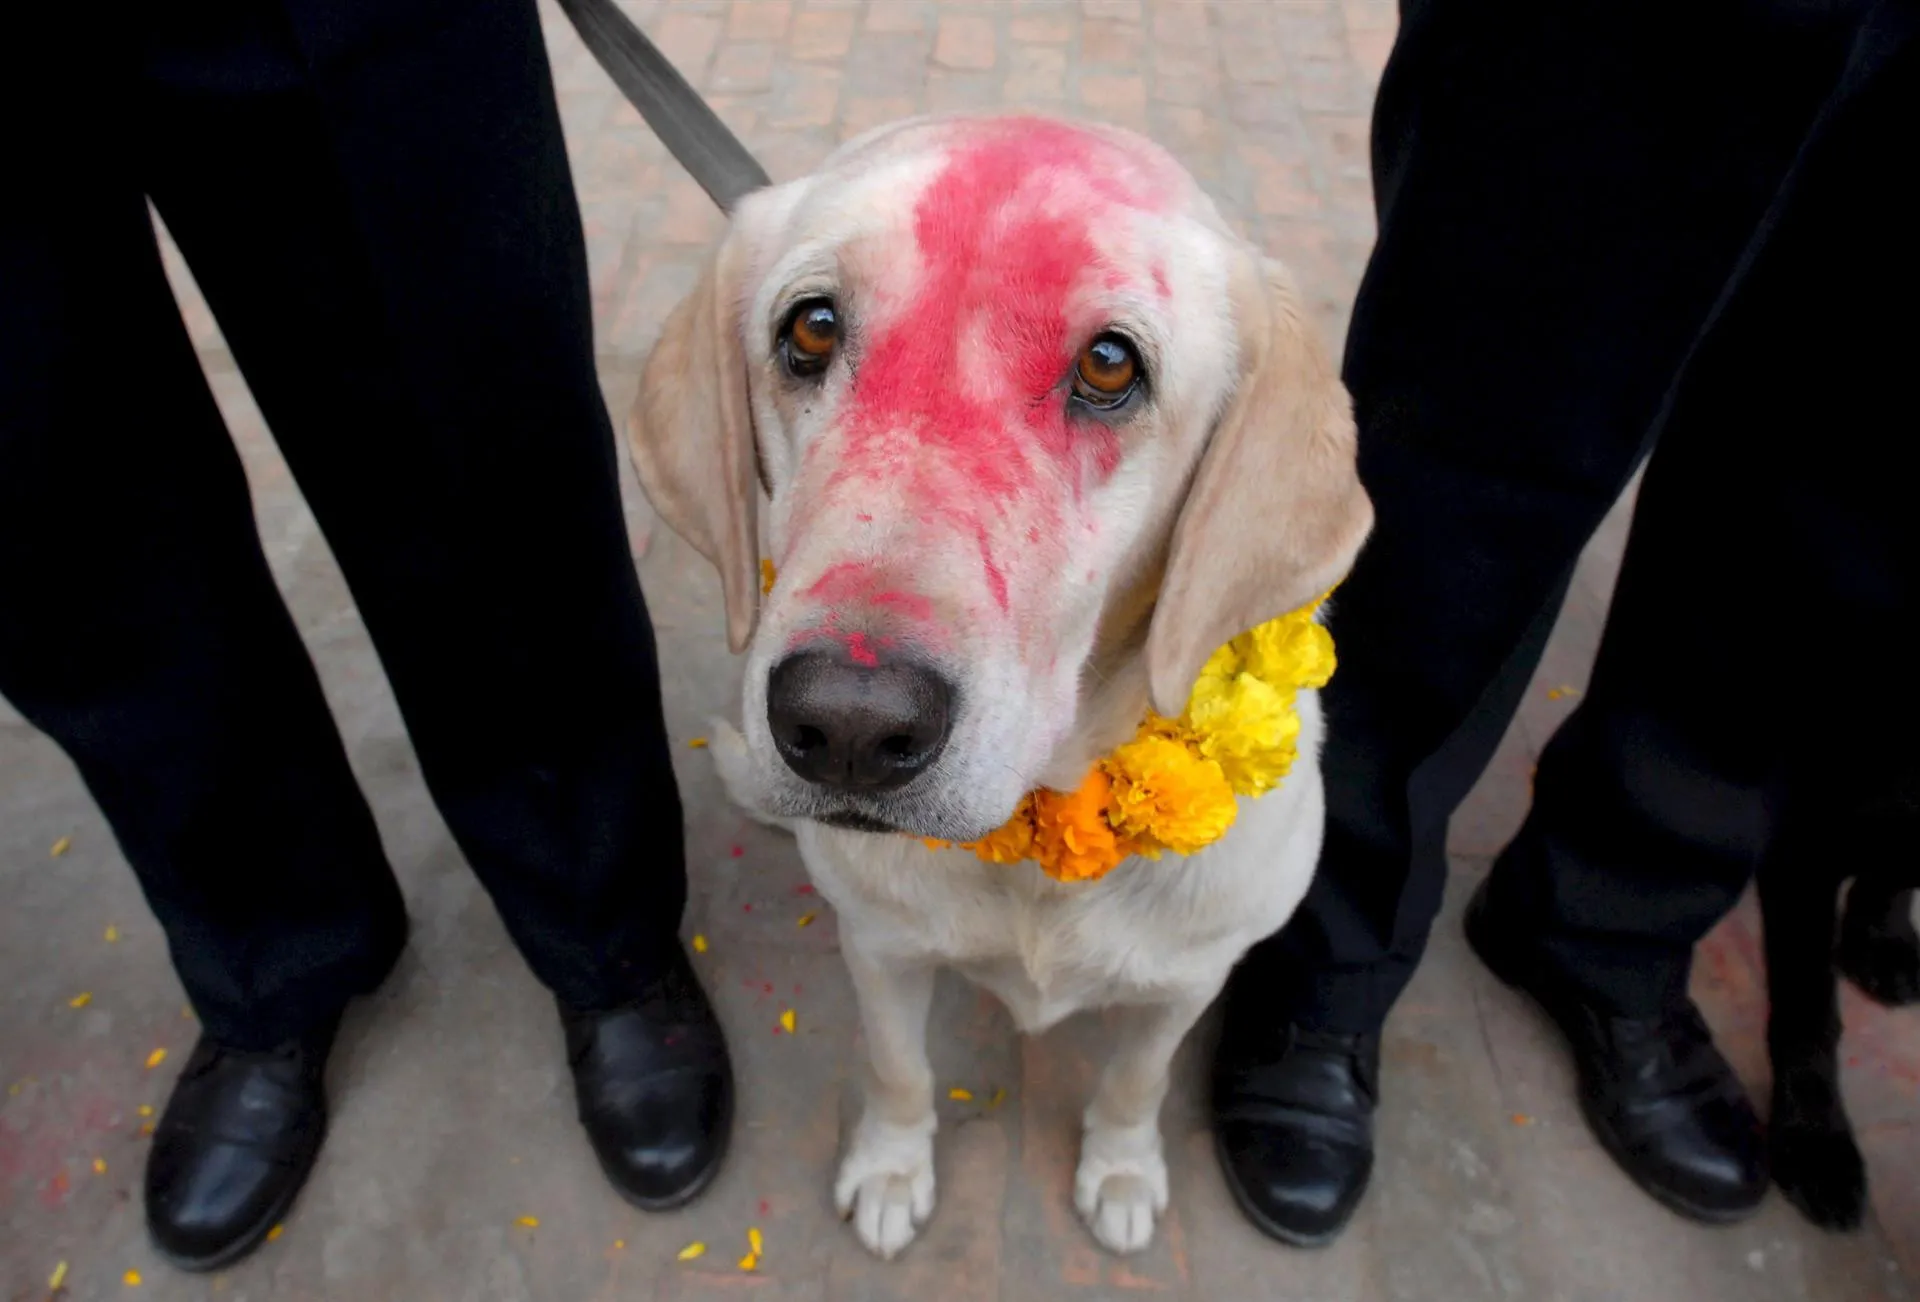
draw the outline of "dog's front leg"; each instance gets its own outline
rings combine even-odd
[[[907,1246],[934,1210],[935,1193],[932,1140],[936,1127],[932,1071],[924,1041],[935,976],[932,966],[879,960],[862,951],[855,938],[843,934],[843,953],[855,987],[869,1050],[870,1070],[863,1113],[841,1165],[835,1188],[835,1202],[842,1216],[851,1220],[862,1243],[882,1258],[891,1259]]]
[[[1170,1063],[1181,1041],[1211,1000],[1189,999],[1167,1004],[1120,1008],[1118,1043],[1084,1116],[1083,1146],[1075,1181],[1075,1205],[1099,1243],[1118,1254],[1139,1251],[1151,1241],[1156,1217],[1167,1208],[1169,1190],[1158,1116],[1168,1088]]]

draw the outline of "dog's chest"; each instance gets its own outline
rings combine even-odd
[[[1040,1030],[1081,1009],[1119,1004],[1163,1002],[1213,985],[1256,936],[1278,925],[1281,900],[1253,900],[1226,888],[1229,866],[1168,857],[1159,862],[1131,861],[1100,882],[1063,884],[1044,877],[1033,865],[991,866],[963,852],[930,853],[912,842],[883,856],[844,857],[802,835],[809,865],[821,888],[840,912],[844,938],[888,961],[924,961],[952,967],[1001,999],[1023,1031]]]

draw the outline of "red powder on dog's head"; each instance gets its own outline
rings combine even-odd
[[[1008,501],[1044,477],[1077,492],[1088,479],[1103,481],[1119,464],[1118,433],[1094,421],[1070,420],[1062,389],[1086,325],[1072,319],[1073,298],[1087,272],[1120,273],[1102,254],[1101,226],[1130,209],[1160,208],[1172,195],[1137,157],[1085,129],[1042,120],[1018,118],[971,126],[916,203],[913,226],[922,272],[916,297],[867,341],[853,378],[844,473],[907,481],[934,511],[973,526],[988,587],[1000,608],[1007,607],[1007,575],[993,553],[989,525]]]

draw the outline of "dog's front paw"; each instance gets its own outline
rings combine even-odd
[[[1121,1128],[1089,1126],[1084,1133],[1082,1152],[1075,1180],[1075,1205],[1098,1243],[1116,1254],[1130,1254],[1144,1249],[1152,1239],[1156,1218],[1169,1204],[1169,1183],[1157,1125]]]
[[[1773,1129],[1768,1139],[1773,1178],[1786,1197],[1817,1227],[1839,1231],[1858,1229],[1863,1219],[1867,1193],[1867,1179],[1864,1161],[1853,1137],[1844,1124],[1838,1128],[1790,1124]]]
[[[835,1204],[843,1219],[850,1220],[860,1241],[877,1256],[890,1261],[910,1243],[931,1215],[936,1201],[931,1125],[908,1127],[863,1121],[840,1168],[835,1187]]]

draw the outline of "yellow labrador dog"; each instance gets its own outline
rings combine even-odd
[[[1158,1121],[1172,1054],[1249,945],[1285,923],[1309,884],[1323,835],[1318,698],[1302,692],[1300,758],[1280,789],[1243,806],[1228,836],[1195,856],[1128,860],[1099,881],[1072,884],[921,842],[976,839],[1006,821],[1031,788],[1077,789],[1096,758],[1132,737],[1148,706],[1178,716],[1207,655],[1241,631],[1320,596],[1345,576],[1372,524],[1357,472],[1350,403],[1283,269],[1236,236],[1182,167],[1149,141],[1120,130],[1022,116],[903,121],[850,142],[813,175],[749,197],[692,296],[672,314],[647,365],[629,429],[640,479],[663,520],[720,569],[732,650],[746,653],[742,730],[716,727],[714,754],[733,800],[794,832],[815,884],[837,909],[872,1060],[864,1112],[841,1164],[834,1197],[870,1250],[889,1258],[909,1244],[934,1207],[934,1086],[924,1034],[936,968],[953,967],[996,994],[1028,1032],[1089,1008],[1119,1009],[1117,1044],[1086,1115],[1074,1200],[1098,1242],[1119,1253],[1144,1247],[1169,1194]],[[773,559],[777,581],[763,600],[761,556]]]

